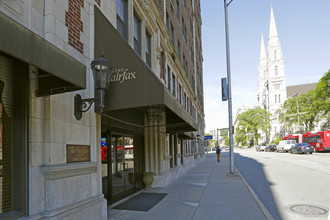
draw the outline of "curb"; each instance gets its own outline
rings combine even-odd
[[[244,183],[250,192],[257,204],[263,213],[267,220],[274,220],[273,218],[267,209],[263,204],[257,195],[252,188],[247,182],[243,176],[235,166],[236,173],[237,172]]]

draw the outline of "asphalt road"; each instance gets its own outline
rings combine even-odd
[[[244,177],[248,183],[252,188],[274,219],[294,220],[307,219],[330,220],[329,212],[330,206],[330,153],[315,153],[311,155],[299,155],[286,153],[264,152],[257,152],[253,149],[234,149],[235,157],[234,161],[236,167]]]

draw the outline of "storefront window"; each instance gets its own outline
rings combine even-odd
[[[11,210],[12,208],[12,86],[11,61],[3,56],[0,56],[0,147],[0,210],[0,214]]]

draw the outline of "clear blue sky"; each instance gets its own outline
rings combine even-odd
[[[284,59],[284,64],[287,86],[317,82],[330,68],[330,0],[273,0],[272,2],[277,29]],[[228,8],[229,16],[229,27],[233,106],[233,119],[234,121],[238,107],[244,105],[257,105],[258,68],[260,52],[261,34],[263,34],[267,49],[270,17],[270,0],[234,0]],[[201,0],[202,26],[203,69],[204,79],[204,99],[206,130],[228,127],[228,102],[221,102],[221,78],[227,77],[225,41],[224,0]]]

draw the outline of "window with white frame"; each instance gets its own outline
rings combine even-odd
[[[176,78],[174,74],[172,74],[172,93],[175,98],[176,96]]]
[[[275,76],[279,75],[278,74],[278,68],[279,67],[275,66]]]
[[[178,42],[178,49],[177,53],[178,53],[179,60],[181,60],[181,46],[179,40]]]
[[[281,84],[274,84],[274,90],[280,90],[280,88]]]
[[[146,63],[151,69],[151,35],[148,31],[147,29],[146,32],[146,45],[145,43],[146,47],[145,49],[146,57]]]
[[[275,103],[277,103],[277,95],[275,95]]]
[[[278,96],[278,102],[281,103],[280,94]]]
[[[126,0],[117,0],[117,30],[122,37],[127,41],[128,39],[128,1]]]
[[[171,70],[169,66],[167,68],[167,77],[168,81],[167,86],[168,86],[168,90],[171,91]]]
[[[136,13],[134,13],[133,26],[133,31],[134,45],[134,49],[138,55],[139,54],[141,57],[141,22]]]
[[[183,85],[179,84],[179,91],[177,92],[179,92],[178,96],[179,100],[179,103],[182,104],[182,86]]]
[[[187,110],[187,95],[184,91],[184,109]]]
[[[177,17],[179,24],[180,22],[180,14],[179,1],[177,1]]]
[[[171,41],[174,47],[174,28],[172,24],[171,23],[171,28],[170,33],[171,37]]]

